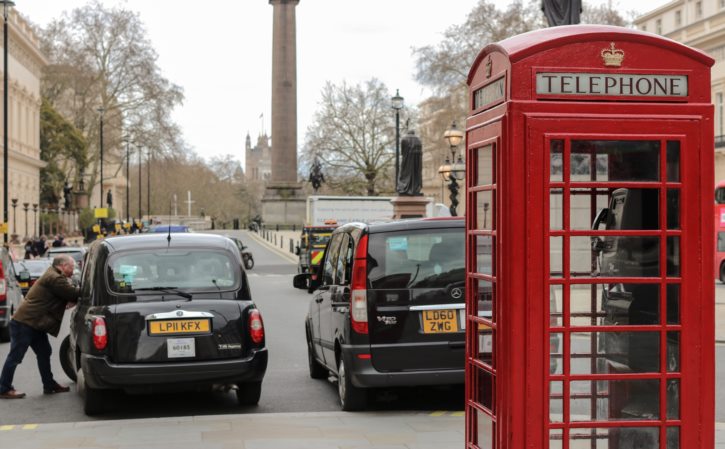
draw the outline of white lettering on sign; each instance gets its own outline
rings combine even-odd
[[[504,98],[505,78],[502,77],[476,90],[473,95],[473,108],[474,110],[491,104],[499,100]]]
[[[574,73],[536,73],[536,94],[541,95],[621,96],[638,97],[688,97],[688,75],[664,75],[630,74]]]

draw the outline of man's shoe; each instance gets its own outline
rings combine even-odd
[[[15,390],[9,390],[9,391],[2,393],[0,393],[0,399],[20,399],[25,397],[27,395],[24,393],[22,393]]]
[[[62,386],[62,385],[56,383],[51,389],[45,389],[44,387],[43,393],[46,394],[52,394],[68,392],[70,391],[70,388],[66,386]]]

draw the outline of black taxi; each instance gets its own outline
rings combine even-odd
[[[88,252],[81,279],[81,296],[71,315],[70,334],[61,347],[60,354],[62,365],[69,376],[77,381],[78,390],[84,400],[84,412],[89,415],[100,413],[108,406],[108,390],[121,390],[131,393],[141,393],[214,389],[235,390],[240,405],[253,405],[258,402],[268,359],[262,317],[253,301],[238,249],[230,239],[218,235],[168,233],[114,237],[92,243]]]

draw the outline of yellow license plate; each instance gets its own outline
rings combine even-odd
[[[186,319],[184,320],[167,320],[149,321],[149,335],[187,334],[210,333],[210,319]]]
[[[21,288],[27,288],[29,286],[28,282],[20,282],[19,284]]]
[[[440,333],[445,333],[458,332],[458,323],[456,311],[451,309],[445,310],[425,310],[421,312],[422,316],[423,330],[425,334]]]

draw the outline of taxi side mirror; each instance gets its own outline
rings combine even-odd
[[[31,277],[30,274],[27,270],[23,270],[18,273],[18,279],[22,282],[26,282],[30,281]]]
[[[309,285],[310,278],[310,274],[308,273],[301,273],[303,274],[298,274],[293,277],[293,284],[294,288],[301,289],[308,289]]]

